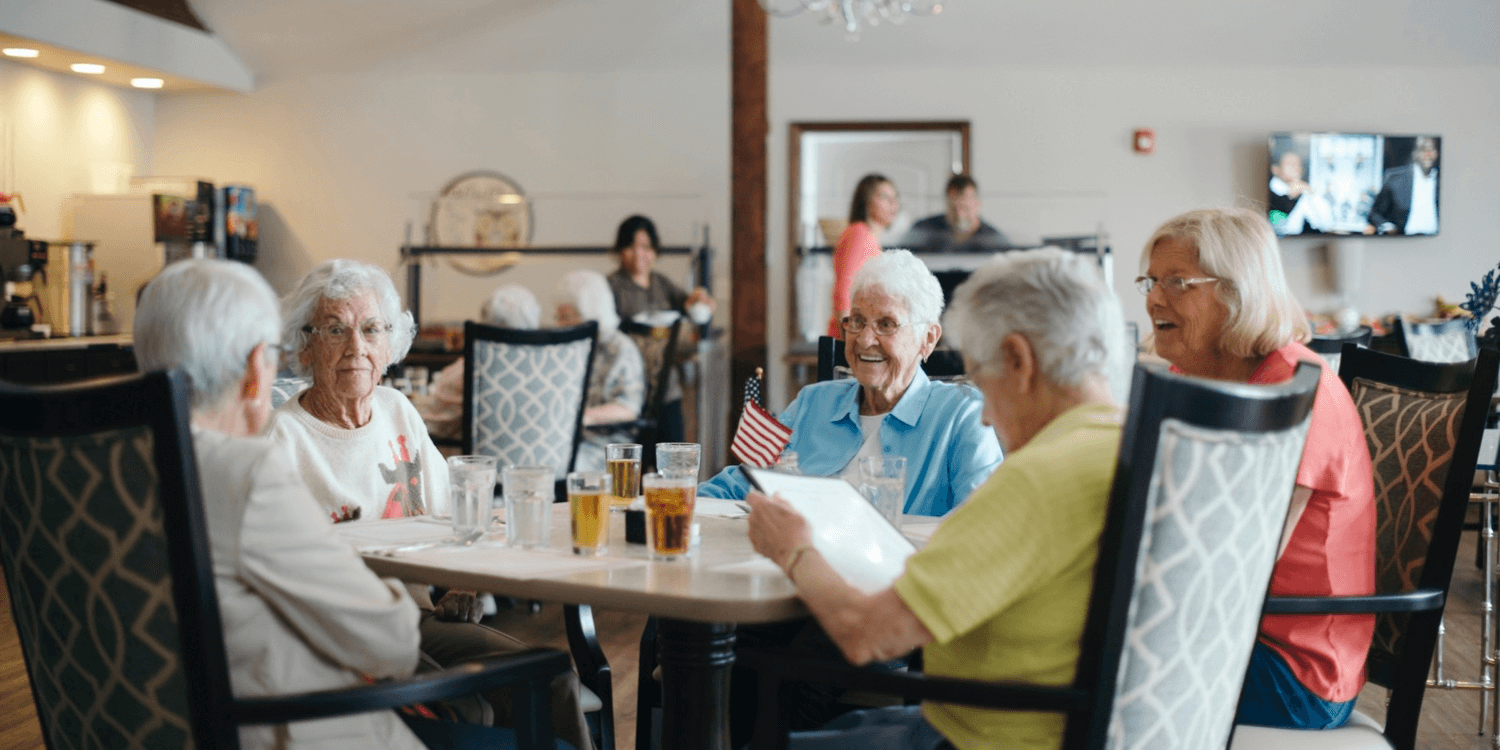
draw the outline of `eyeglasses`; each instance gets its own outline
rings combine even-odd
[[[889,318],[882,318],[876,321],[867,321],[863,316],[846,316],[840,320],[843,331],[850,335],[857,335],[863,331],[867,325],[873,326],[875,334],[882,339],[894,334],[898,329],[912,325],[917,325],[917,323],[910,323],[900,324]]]
[[[1218,281],[1222,280],[1216,277],[1185,278],[1176,276],[1170,276],[1159,279],[1151,276],[1140,276],[1135,279],[1136,288],[1144,295],[1148,295],[1159,284],[1168,295],[1175,296],[1182,294],[1194,285]]]
[[[373,320],[362,323],[358,328],[341,323],[333,323],[323,327],[305,326],[301,329],[305,333],[331,341],[340,342],[348,342],[356,329],[366,342],[372,344],[379,344],[393,329],[392,325]]]

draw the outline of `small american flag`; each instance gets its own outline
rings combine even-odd
[[[744,410],[730,449],[744,463],[761,469],[775,464],[789,441],[792,430],[780,422],[762,406],[762,370],[758,367],[755,375],[746,381]]]

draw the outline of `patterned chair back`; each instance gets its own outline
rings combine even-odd
[[[639,350],[643,360],[647,389],[641,416],[646,419],[658,419],[661,405],[667,389],[671,370],[677,358],[678,342],[683,319],[679,318],[672,325],[653,327],[627,320],[621,322],[620,330],[632,339]]]
[[[1477,343],[1474,331],[1469,328],[1468,321],[1460,318],[1433,323],[1414,323],[1401,316],[1400,324],[1408,358],[1427,362],[1450,363],[1464,362],[1474,359],[1477,354]]]
[[[278,408],[287,401],[312,385],[312,379],[308,377],[278,377],[273,382],[271,388],[271,409]]]
[[[1249,660],[1305,441],[1320,370],[1304,363],[1289,382],[1269,387],[1202,381],[1137,364],[1129,417],[1125,429],[1084,642],[1103,642],[1102,653],[1080,659],[1079,681],[1093,680],[1096,691],[1094,715],[1070,719],[1068,747],[1113,747],[1122,750],[1191,750],[1226,746]],[[1134,562],[1110,569],[1108,559]]]
[[[1308,347],[1318,354],[1334,372],[1338,372],[1341,364],[1342,349],[1345,343],[1351,343],[1363,347],[1368,347],[1374,331],[1368,326],[1361,325],[1353,331],[1346,334],[1338,334],[1323,336],[1314,336],[1308,343]]]
[[[1377,512],[1376,543],[1376,592],[1385,593],[1407,592],[1426,587],[1447,588],[1474,465],[1493,382],[1475,386],[1476,361],[1453,364],[1426,363],[1364,350],[1347,353],[1341,375],[1349,388],[1361,418],[1372,461]],[[1370,680],[1389,687],[1413,616],[1402,613],[1377,614],[1375,635],[1366,665]],[[1441,545],[1448,548],[1445,570],[1429,570],[1429,556],[1439,555],[1435,538],[1452,536]],[[1454,468],[1463,475],[1455,482]]]
[[[469,322],[465,324],[465,390],[463,414],[463,452],[497,456],[516,466],[552,466],[560,480],[571,470],[579,441],[586,391],[598,327],[593,321],[567,329],[533,330],[502,329]]]
[[[0,559],[44,737],[49,748],[237,747],[238,737],[225,711],[230,695],[187,422],[187,378],[174,371],[50,389],[23,389],[0,384]]]

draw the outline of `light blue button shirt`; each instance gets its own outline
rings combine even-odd
[[[920,368],[898,404],[882,419],[880,438],[883,454],[907,458],[905,514],[941,516],[964,501],[971,492],[986,480],[1002,460],[1002,452],[992,429],[982,423],[982,396],[971,386],[932,382]],[[778,419],[794,430],[787,448],[796,452],[801,473],[812,476],[838,476],[858,452],[863,441],[859,417],[859,382],[850,379],[818,383],[805,387]],[[733,465],[699,486],[698,494],[703,497],[741,499],[751,490],[739,467]]]

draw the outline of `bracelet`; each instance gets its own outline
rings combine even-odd
[[[793,573],[797,564],[801,561],[803,554],[813,548],[811,544],[807,543],[803,543],[794,548],[787,558],[787,563],[782,567],[788,579],[793,579]]]

